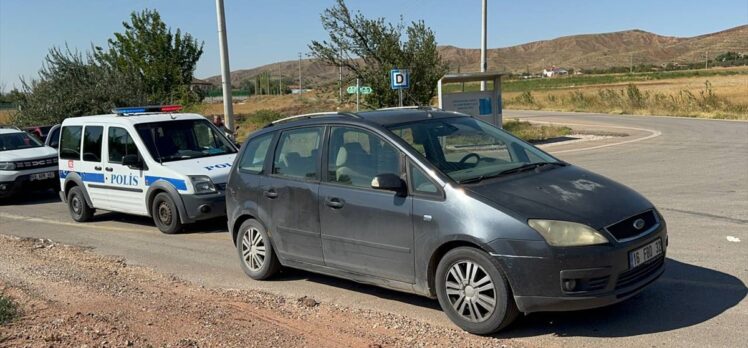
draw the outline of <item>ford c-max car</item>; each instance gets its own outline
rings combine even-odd
[[[233,165],[226,190],[229,225],[243,270],[253,279],[267,279],[286,266],[436,298],[449,318],[464,330],[479,334],[489,334],[507,326],[522,312],[579,310],[609,305],[633,297],[663,273],[667,239],[665,221],[652,204],[641,195],[616,182],[560,160],[498,128],[466,115],[432,109],[404,109],[363,112],[302,115],[274,122],[249,137]]]

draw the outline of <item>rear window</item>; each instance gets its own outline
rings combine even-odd
[[[80,160],[81,144],[82,126],[64,126],[62,130],[60,138],[60,158],[65,159]]]

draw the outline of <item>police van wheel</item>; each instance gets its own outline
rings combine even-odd
[[[86,201],[85,197],[81,188],[76,186],[71,188],[68,194],[67,200],[69,209],[71,216],[75,221],[80,222],[86,222],[91,220],[95,212],[95,209],[89,206]]]
[[[153,201],[152,208],[152,216],[155,223],[161,232],[168,234],[174,234],[179,232],[182,230],[182,226],[178,210],[176,205],[168,194],[164,192],[157,194]]]

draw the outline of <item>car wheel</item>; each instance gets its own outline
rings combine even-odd
[[[501,272],[499,264],[487,254],[479,249],[467,247],[459,247],[450,251],[440,260],[436,271],[435,284],[438,300],[443,310],[454,323],[464,330],[474,334],[485,335],[493,333],[504,328],[513,322],[519,313],[513,298],[510,287],[506,278]]]
[[[91,220],[95,212],[94,208],[90,207],[86,201],[83,191],[80,187],[76,186],[71,188],[68,194],[67,198],[68,206],[71,216],[75,221],[80,222],[86,222]]]
[[[277,257],[274,252],[271,242],[263,226],[256,220],[250,219],[241,224],[236,240],[236,246],[242,268],[247,275],[253,279],[258,280],[264,280],[278,273],[281,267]]]
[[[182,229],[182,225],[177,207],[171,197],[166,192],[162,192],[157,194],[153,201],[152,208],[152,215],[154,222],[160,231],[166,234],[174,234],[180,232]]]

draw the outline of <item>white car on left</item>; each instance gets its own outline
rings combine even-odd
[[[56,149],[46,146],[37,139],[24,131],[12,126],[0,126],[0,199],[7,198],[16,194],[30,190],[55,188],[59,187],[58,161]]]

